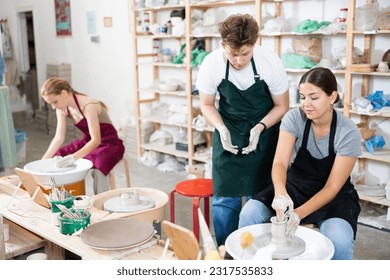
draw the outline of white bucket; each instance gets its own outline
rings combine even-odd
[[[36,253],[29,255],[27,258],[27,260],[47,260],[47,255],[44,253]]]

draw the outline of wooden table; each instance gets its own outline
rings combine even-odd
[[[48,259],[54,259],[59,260],[65,258],[65,249],[84,259],[90,259],[94,260],[101,259],[113,260],[128,259],[158,259],[162,256],[163,248],[157,235],[147,242],[141,245],[127,249],[117,250],[100,250],[89,247],[83,242],[79,236],[71,236],[61,234],[58,227],[53,225],[51,221],[51,210],[34,203],[26,191],[19,189],[14,197],[10,200],[13,193],[16,187],[8,182],[0,179],[0,214],[7,219],[42,238],[46,241],[45,251],[48,255]],[[93,211],[91,217],[91,224],[97,222],[103,218],[98,211]],[[176,260],[171,250],[165,255],[165,259]]]

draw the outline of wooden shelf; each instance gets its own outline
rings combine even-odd
[[[186,92],[184,90],[172,91],[162,91],[158,89],[139,89],[139,93],[148,93],[150,94],[157,93],[161,95],[166,95],[177,96],[186,97]]]
[[[291,37],[298,36],[300,37],[305,36],[331,36],[344,35],[346,34],[346,30],[340,30],[340,31],[334,34],[324,34],[318,31],[309,33],[300,33],[288,31],[276,32],[266,33],[262,33],[264,31],[261,31],[261,35],[261,36],[266,37],[276,37],[285,36],[283,37],[289,36],[293,36]]]
[[[361,194],[358,191],[359,197],[360,199],[366,201],[381,205],[382,205],[390,207],[390,201],[388,200],[384,197],[374,197]]]
[[[179,127],[187,128],[187,124],[183,124],[173,123],[171,122],[167,119],[163,117],[159,116],[151,116],[147,118],[143,118],[143,119],[153,123],[156,123],[164,125],[168,125],[172,126]]]
[[[379,111],[373,112],[373,111],[366,113],[358,112],[355,110],[350,110],[351,115],[352,114],[355,114],[364,116],[373,117],[380,117],[389,118],[390,116],[390,111]]]
[[[160,34],[156,35],[150,34],[138,34],[137,33],[136,38],[141,39],[183,39],[186,37],[180,36],[170,35]]]
[[[383,49],[383,45],[379,46],[375,40],[380,36],[385,38],[389,38],[390,30],[368,30],[370,31],[355,30],[354,27],[357,5],[369,4],[373,1],[367,0],[359,3],[355,0],[348,0],[348,6],[346,56],[346,63],[351,66],[347,68],[345,77],[344,98],[344,104],[346,108],[344,112],[348,117],[352,114],[360,118],[361,123],[369,124],[368,117],[377,117],[386,118],[390,117],[390,111],[383,109],[376,112],[369,112],[365,113],[347,109],[351,107],[354,95],[353,93],[359,91],[358,87],[360,83],[360,93],[359,96],[368,96],[375,88],[374,79],[381,79],[390,77],[390,73],[375,72],[375,69],[378,62],[374,60],[373,52],[377,52]],[[363,152],[358,161],[359,169],[365,169],[370,167],[365,164],[375,161],[387,167],[390,163],[390,150],[382,149],[370,154],[367,150],[363,148]],[[352,50],[356,43],[355,36],[359,36],[358,40],[363,40],[364,63],[360,64],[353,64],[353,52]],[[381,205],[390,206],[390,202],[382,197],[375,197],[359,193],[360,199]],[[388,45],[388,39],[384,45]],[[358,83],[355,79],[358,78]]]
[[[360,30],[353,30],[353,33],[357,35],[375,35],[390,34],[390,30],[370,30],[366,31]]]
[[[152,64],[155,66],[159,67],[163,67],[180,68],[186,68],[186,65],[184,64],[178,64],[162,62],[157,62]]]
[[[149,7],[137,8],[134,10],[137,12],[145,12],[152,11],[150,12],[157,11],[161,11],[168,10],[166,11],[180,9],[185,8],[185,5],[164,5],[162,6]]]
[[[358,75],[362,75],[377,76],[390,77],[390,72],[364,72],[352,71],[351,74]]]
[[[11,259],[19,255],[30,252],[43,247],[46,245],[46,240],[43,239],[11,221],[4,218],[4,223],[9,224],[9,240],[5,242],[6,259]]]
[[[150,150],[163,153],[163,154],[167,154],[182,158],[188,158],[188,153],[189,152],[176,150],[175,144],[163,145],[156,144],[152,144],[148,143],[149,144],[142,144],[142,148],[146,150]]]
[[[194,130],[202,132],[202,131],[213,132],[214,132],[215,128],[210,126],[204,127],[205,128],[200,128],[193,126],[192,125],[192,129],[194,129]]]
[[[362,158],[363,158],[377,161],[385,163],[390,164],[390,150],[382,149],[381,150],[375,151],[374,150],[374,154],[371,154],[367,151],[363,151],[361,159]]]
[[[243,5],[250,4],[255,2],[255,0],[234,0],[228,1],[230,0],[225,1],[211,0],[209,1],[204,1],[197,3],[195,3],[188,5],[192,8],[199,8],[204,9],[218,7],[223,7],[235,5]]]

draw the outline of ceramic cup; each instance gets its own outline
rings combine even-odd
[[[84,195],[78,195],[80,196],[76,196],[73,203],[74,203],[74,208],[82,210],[88,209],[90,205],[90,200],[88,196]]]
[[[44,253],[36,253],[29,255],[27,258],[27,260],[47,260],[47,255]]]
[[[377,70],[380,72],[388,72],[389,70],[389,68],[387,62],[382,61],[382,62],[379,63],[378,66]]]
[[[287,243],[286,231],[286,227],[287,221],[284,221],[280,222],[276,220],[278,219],[274,216],[275,217],[271,217],[271,243],[278,245],[282,245],[286,243]]]

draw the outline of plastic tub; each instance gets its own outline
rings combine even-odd
[[[74,203],[74,198],[73,196],[68,199],[60,201],[54,201],[50,199],[50,201],[52,213],[57,213],[62,211],[55,205],[58,204],[62,205],[64,206],[68,208],[68,209],[72,208],[72,207]]]
[[[90,221],[91,213],[89,212],[87,216],[84,216],[83,218],[73,219],[63,218],[64,213],[61,213],[59,217],[60,223],[60,232],[63,234],[67,235],[71,235],[82,229],[86,228],[90,223]],[[70,211],[74,213],[74,210],[70,210]],[[83,211],[79,211],[80,214]]]

